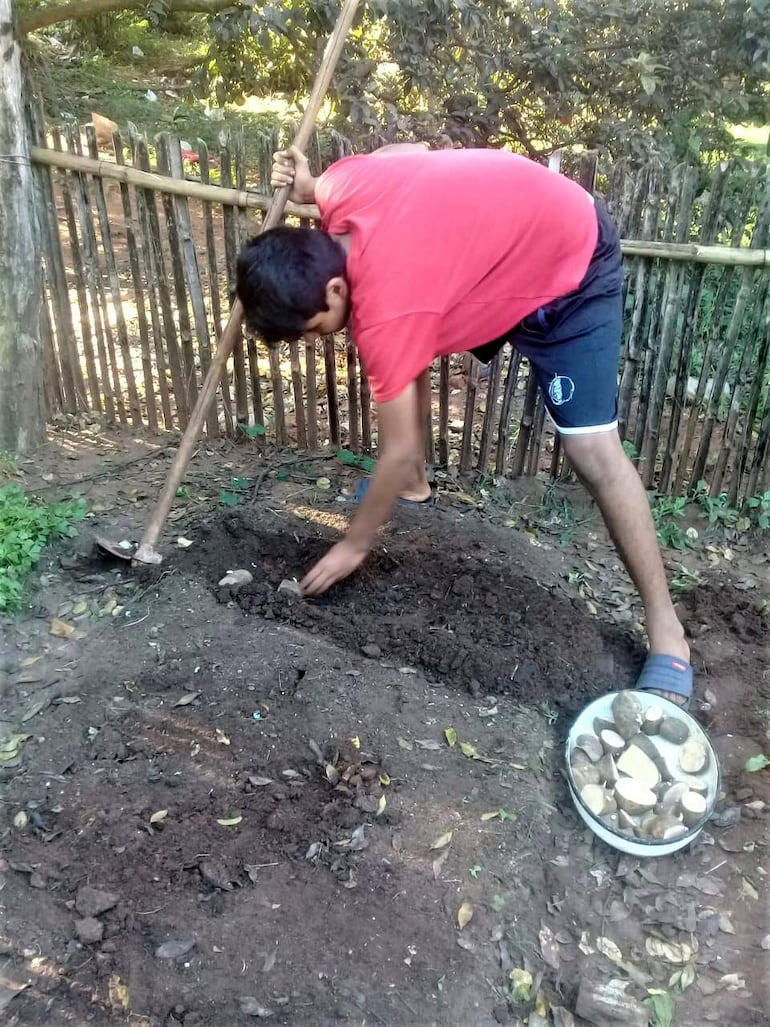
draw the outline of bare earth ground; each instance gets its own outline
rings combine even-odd
[[[136,573],[94,555],[92,535],[137,539],[166,473],[172,451],[153,452],[160,442],[92,426],[60,429],[35,461],[20,468],[28,488],[78,481],[93,510],[79,537],[48,552],[26,612],[1,627],[2,719],[26,739],[19,764],[0,770],[0,1023],[35,1027],[75,1024],[220,1027],[259,1022],[300,1027],[472,1027],[616,1022],[575,1015],[599,985],[613,978],[629,983],[627,1023],[664,1023],[638,1002],[658,988],[675,998],[674,1024],[768,1025],[768,814],[770,771],[746,773],[746,758],[770,750],[767,630],[757,608],[770,591],[766,544],[705,536],[685,561],[702,583],[682,598],[681,611],[696,654],[698,716],[721,754],[724,794],[715,816],[689,850],[645,862],[610,849],[587,832],[571,807],[561,770],[563,740],[574,715],[593,695],[632,684],[642,658],[637,604],[594,513],[568,488],[550,505],[524,485],[469,496],[454,479],[443,479],[435,511],[400,511],[361,574],[318,602],[304,603],[275,590],[282,578],[297,576],[334,536],[350,511],[334,498],[352,472],[336,460],[279,465],[247,446],[201,445],[170,523],[162,574]],[[239,590],[216,587],[219,577],[236,566],[252,571],[253,583]],[[531,999],[513,993],[512,970],[532,972]],[[242,494],[233,508],[217,504],[219,490],[236,479]],[[279,476],[260,478],[273,462]]]

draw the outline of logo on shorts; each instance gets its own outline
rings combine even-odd
[[[573,397],[575,390],[575,386],[573,380],[566,376],[556,375],[549,384],[548,389],[549,396],[554,405],[559,406],[565,404]]]

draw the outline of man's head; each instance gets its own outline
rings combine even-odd
[[[243,248],[237,259],[237,294],[244,308],[244,318],[249,328],[270,343],[297,339],[304,335],[321,335],[339,331],[347,322],[349,310],[349,290],[345,273],[346,255],[342,246],[328,233],[315,229],[280,227],[265,232],[251,239]]]

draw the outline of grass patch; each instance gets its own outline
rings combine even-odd
[[[76,534],[74,523],[82,519],[85,513],[85,503],[80,498],[54,503],[35,502],[19,485],[0,485],[0,612],[15,613],[20,605],[25,581],[41,554],[47,542],[53,538],[70,537]]]

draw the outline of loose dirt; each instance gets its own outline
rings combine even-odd
[[[351,511],[309,481],[269,481],[252,505],[247,492],[234,510],[214,505],[202,485],[171,529],[193,543],[187,550],[169,543],[161,575],[138,575],[95,559],[87,526],[74,544],[50,553],[32,607],[2,631],[3,719],[26,738],[19,765],[2,769],[0,1019],[4,1024],[55,1027],[67,1024],[221,1027],[260,1022],[295,1027],[488,1027],[501,1024],[580,1024],[577,1006],[613,977],[628,982],[629,1010],[652,1017],[650,989],[671,995],[675,1025],[767,1025],[767,856],[770,771],[746,772],[746,758],[769,750],[767,644],[756,596],[768,583],[764,548],[747,546],[732,559],[729,575],[704,560],[701,586],[682,597],[682,616],[695,649],[698,716],[720,752],[724,793],[715,817],[688,850],[659,860],[631,859],[595,840],[572,810],[561,769],[563,741],[572,717],[593,695],[633,683],[644,652],[632,618],[614,617],[610,596],[625,585],[595,520],[580,527],[568,544],[462,502],[447,491],[434,511],[399,511],[360,574],[312,604],[275,591],[283,577],[298,577],[336,536]],[[95,490],[94,531],[135,538],[167,458],[154,454]],[[200,453],[191,471],[216,494],[215,472],[244,473],[243,453]],[[217,587],[220,576],[237,567],[250,570],[254,582],[239,589]],[[62,637],[50,634],[54,615],[74,630]]]

